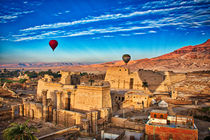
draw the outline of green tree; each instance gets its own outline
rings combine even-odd
[[[28,80],[26,79],[20,79],[18,82],[22,84],[26,82]]]
[[[38,131],[37,130],[36,128],[32,126],[28,126],[28,121],[24,122],[26,123],[20,124],[14,123],[10,124],[8,128],[6,128],[3,132],[3,138],[6,140],[38,140],[38,138],[36,138],[33,134],[33,133]]]

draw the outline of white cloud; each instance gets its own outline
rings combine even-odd
[[[26,36],[31,34],[25,34],[17,35],[13,35],[13,37],[15,37],[14,41],[16,42],[28,40],[34,40],[47,38],[48,36],[53,37],[53,35],[55,35],[60,34],[65,32],[63,31],[58,30],[56,31],[51,31],[42,33],[37,35],[31,36]]]
[[[92,37],[94,38],[90,38],[93,39],[100,39],[100,37]]]
[[[149,33],[156,33],[158,31],[154,31],[153,30],[149,31]]]
[[[115,36],[109,35],[104,35],[103,37],[108,38],[113,37]]]
[[[141,32],[136,32],[138,33],[134,33],[134,35],[140,35],[145,34],[147,33]]]
[[[0,19],[4,19],[7,20],[17,18],[17,16],[7,15],[3,15],[5,16],[0,16]]]
[[[101,21],[108,20],[118,19],[123,18],[127,18],[135,16],[139,16],[142,15],[155,13],[162,12],[166,12],[175,10],[180,9],[192,8],[190,7],[192,6],[179,6],[181,7],[177,7],[162,9],[151,10],[143,11],[137,11],[127,14],[111,14],[103,15],[96,17],[91,17],[87,19],[83,19],[75,21],[69,22],[62,22],[50,24],[45,24],[37,26],[31,27],[24,29],[19,30],[22,31],[30,31],[35,30],[52,29],[59,28],[69,26],[80,24],[84,24],[88,23]]]
[[[44,33],[32,36],[23,36],[25,37],[21,36],[26,34],[24,34],[12,36],[17,38],[13,41],[19,41],[32,40],[48,38],[49,35],[51,38],[66,37],[73,37],[77,36],[92,35],[99,34],[110,33],[125,32],[138,30],[143,29],[145,29],[154,28],[150,26],[141,27],[143,26],[137,27],[139,26],[134,26],[125,28],[121,27],[110,27],[103,29],[89,29],[84,31],[80,31],[72,32],[74,31],[69,32],[61,31],[62,30],[46,32]],[[120,34],[123,36],[127,36],[130,34]],[[112,37],[114,36],[110,36],[106,35],[103,37]]]
[[[12,20],[18,18],[18,17],[23,15],[26,14],[32,13],[35,11],[23,11],[21,12],[14,12],[10,14],[6,15],[4,15],[0,16],[0,23],[7,23],[9,21],[14,21]]]
[[[130,34],[120,34],[120,36],[130,36]]]
[[[210,0],[194,0],[194,2],[199,2],[197,3],[202,2],[210,2]]]

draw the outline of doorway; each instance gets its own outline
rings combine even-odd
[[[132,78],[130,78],[130,89],[134,89],[133,88],[134,79]]]

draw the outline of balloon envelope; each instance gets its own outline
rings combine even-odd
[[[49,43],[49,44],[53,51],[55,51],[53,50],[57,47],[58,43],[56,40],[51,40]]]
[[[123,60],[126,64],[130,61],[131,57],[129,54],[124,54],[122,57]]]

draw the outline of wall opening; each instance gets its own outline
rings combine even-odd
[[[132,78],[130,78],[130,89],[134,89],[133,88],[134,79]]]
[[[65,108],[66,110],[70,110],[70,98],[69,97],[65,99]]]

